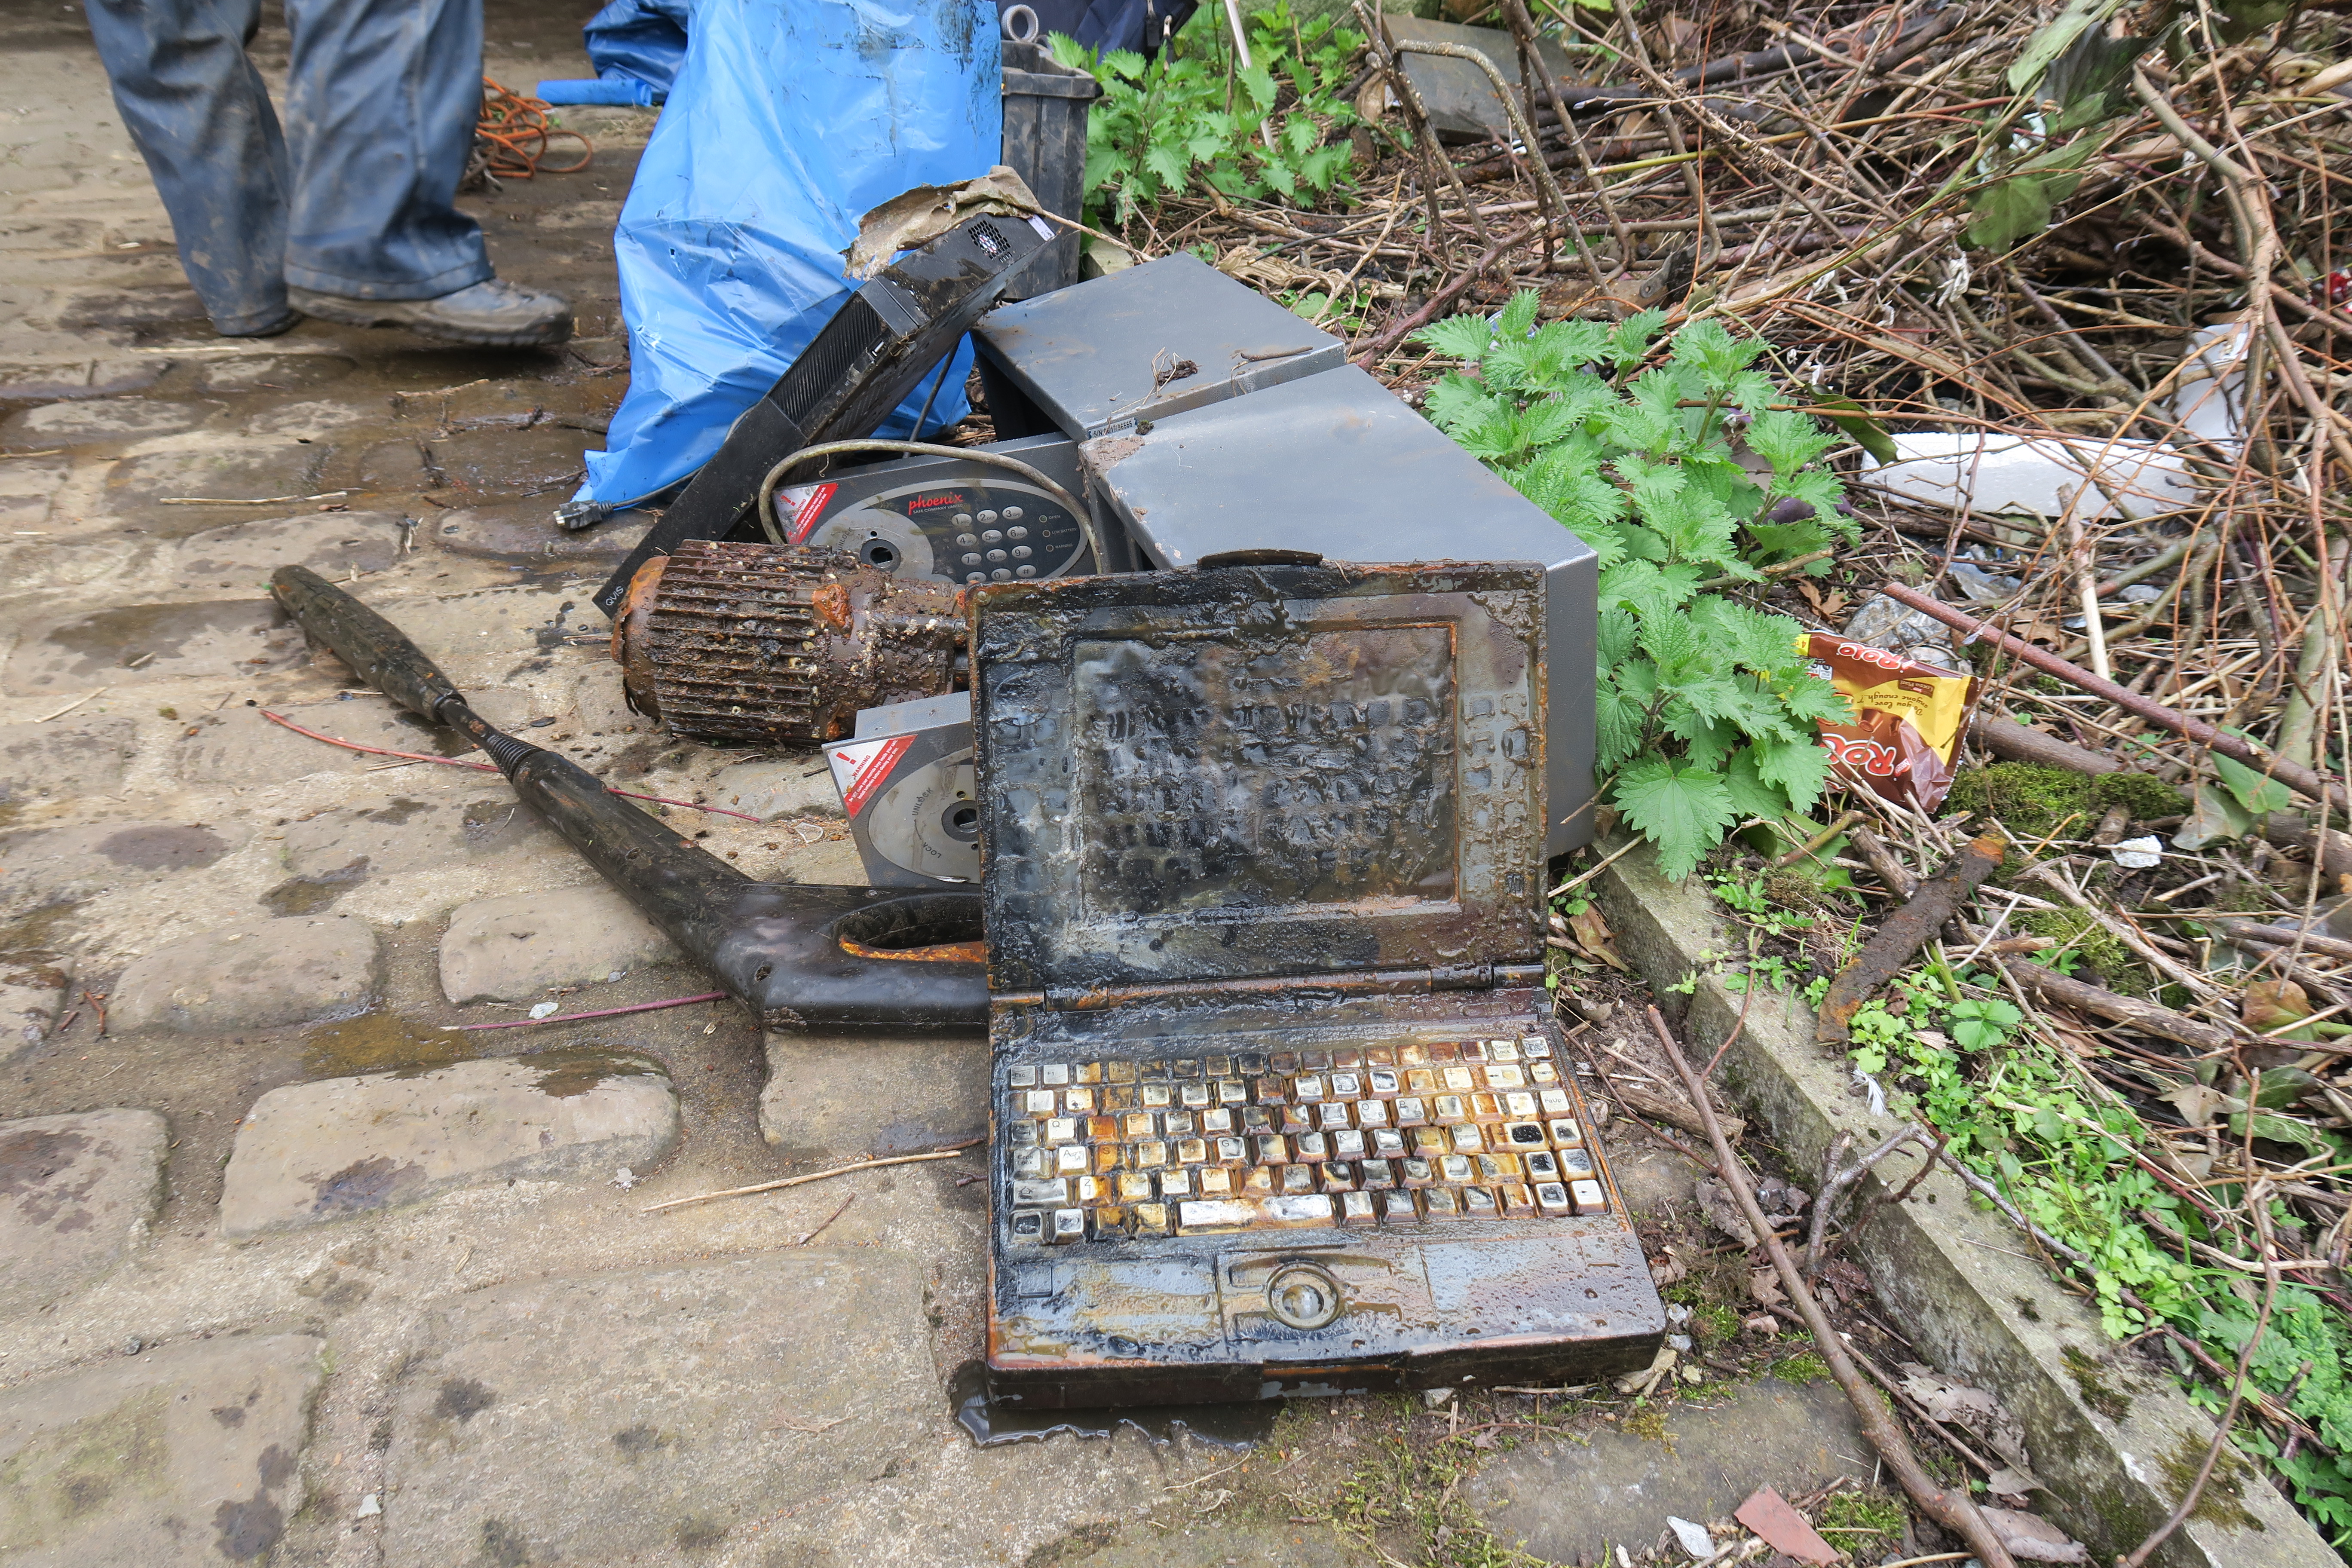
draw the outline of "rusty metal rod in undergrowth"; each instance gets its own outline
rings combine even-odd
[[[1749,1227],[1759,1237],[1785,1292],[1802,1318],[1832,1374],[1853,1405],[1864,1432],[1906,1494],[1931,1518],[1963,1539],[1987,1568],[2015,1568],[2015,1560],[2000,1535],[1962,1490],[1940,1488],[1925,1470],[1901,1426],[1860,1373],[1816,1297],[1759,1205],[1744,1166],[1721,1131],[1707,1088],[1688,1063],[1655,1006],[1647,1008],[1647,1020],[1707,1130],[1720,1178],[1732,1193]]]
[[[1988,832],[1972,841],[1936,876],[1917,885],[1902,907],[1888,917],[1862,950],[1832,980],[1818,1009],[1815,1043],[1841,1046],[1850,1039],[1852,1019],[1866,1001],[1889,982],[1958,912],[1962,903],[2001,861],[2007,848],[2007,837],[1999,832]]]
[[[2352,792],[2305,766],[2267,752],[2263,748],[2170,708],[2037,647],[2000,629],[1897,583],[1886,582],[1880,588],[1887,596],[1962,632],[1970,640],[1985,640],[2032,667],[2266,774],[2308,798],[2352,812]]]

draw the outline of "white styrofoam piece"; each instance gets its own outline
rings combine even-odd
[[[2189,435],[2233,452],[2240,443],[2244,361],[2251,342],[2251,328],[2245,322],[2229,322],[2200,329],[2190,337],[2186,364],[2167,405],[2171,416]]]
[[[1928,431],[1894,434],[1897,460],[1864,468],[1864,481],[1926,506],[1953,509],[1968,506],[1979,514],[2020,510],[2054,518],[2067,510],[2061,488],[2082,491],[2095,471],[2106,489],[2093,486],[2077,497],[2074,515],[2084,521],[2122,516],[2138,518],[2193,505],[2194,495],[2182,458],[2160,443],[2099,437],[2030,438],[1973,431]]]

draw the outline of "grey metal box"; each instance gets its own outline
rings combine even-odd
[[[1178,253],[1028,300],[996,308],[973,331],[1001,435],[1037,433],[997,405],[997,387],[1010,383],[1053,427],[1080,439],[1242,395],[1343,365],[1346,344],[1282,306],[1226,277],[1188,253]]]
[[[1130,430],[1087,441],[1080,457],[1096,477],[1095,492],[1151,564],[1169,569],[1194,566],[1202,557],[1231,551],[1273,548],[1314,551],[1331,560],[1371,563],[1426,561],[1529,562],[1544,568],[1547,628],[1547,856],[1565,853],[1592,837],[1597,557],[1591,547],[1483,466],[1364,371],[1349,366],[1153,420],[1149,430]]]

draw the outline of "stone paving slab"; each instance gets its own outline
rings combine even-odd
[[[116,1109],[0,1122],[0,1314],[37,1310],[99,1278],[121,1260],[154,1215],[161,1202],[167,1132],[163,1118],[150,1110]]]
[[[444,994],[457,1005],[492,1000],[535,1001],[551,988],[583,985],[617,979],[636,967],[682,960],[674,944],[618,890],[598,882],[478,900],[456,910],[439,948],[439,973]]]
[[[841,797],[824,753],[819,752],[772,761],[734,764],[719,773],[711,784],[711,803],[754,815],[763,822],[780,817],[812,815],[843,816]]]
[[[0,725],[0,808],[27,801],[116,793],[121,786],[126,763],[135,752],[136,723],[127,715],[108,715],[44,723]]]
[[[1721,1401],[1670,1405],[1661,1436],[1605,1431],[1582,1447],[1561,1443],[1532,1447],[1490,1460],[1465,1487],[1465,1497],[1499,1538],[1550,1563],[1598,1562],[1606,1547],[1622,1545],[1639,1552],[1664,1531],[1668,1514],[1699,1521],[1728,1517],[1757,1488],[1770,1485],[1789,1497],[1820,1488],[1842,1474],[1868,1483],[1874,1476],[1873,1452],[1842,1392],[1829,1379],[1796,1385],[1768,1377],[1738,1387]]]
[[[353,773],[382,764],[386,759],[330,745],[263,719],[258,705],[236,707],[194,716],[169,747],[167,764],[183,784],[196,785],[276,783],[321,773]],[[436,730],[404,716],[385,699],[371,695],[269,710],[304,728],[363,745],[416,753],[481,757],[451,731]],[[491,687],[467,691],[469,701],[486,720],[501,728],[520,728],[532,716],[530,694],[509,688]],[[440,780],[444,770],[427,766],[400,775],[400,790],[410,793]],[[338,679],[345,674],[331,663]]]
[[[610,1178],[623,1165],[643,1172],[674,1147],[680,1131],[677,1097],[665,1068],[651,1058],[583,1048],[291,1085],[264,1094],[244,1120],[226,1174],[220,1210],[223,1232],[234,1237],[314,1224],[425,1199],[460,1186],[499,1179]]]
[[[0,439],[25,447],[41,448],[64,444],[135,440],[178,433],[197,426],[219,412],[225,405],[215,401],[173,402],[143,399],[98,399],[87,401],[50,404],[26,409],[0,422]]]
[[[16,912],[50,903],[147,885],[181,872],[208,867],[230,853],[246,836],[242,827],[194,823],[150,822],[0,832],[0,908]]]
[[[352,574],[385,571],[402,557],[406,519],[397,511],[354,511],[346,513],[316,513],[226,525],[190,536],[180,542],[173,566],[190,589],[267,589],[269,574],[281,564],[301,564],[334,581],[346,581]]]
[[[44,1041],[60,1016],[71,986],[74,965],[72,954],[50,950],[22,950],[0,953],[0,1068],[10,1064]]]
[[[325,915],[255,921],[201,932],[156,949],[131,962],[116,984],[110,1009],[110,1026],[123,1032],[152,1027],[190,1035],[264,1028],[356,1016],[374,1004],[383,985],[383,960],[378,938],[366,922],[346,916]]]
[[[134,673],[142,682],[181,677],[253,676],[291,666],[304,656],[302,635],[270,599],[244,598],[226,601],[121,605],[69,615],[29,627],[6,667],[6,688],[15,694],[67,694],[126,682]]]
[[[909,1410],[945,1410],[927,1354],[922,1270],[907,1254],[807,1248],[722,1263],[537,1282],[482,1291],[442,1308],[429,1320],[425,1348],[408,1360],[396,1394],[383,1532],[386,1568],[444,1568],[459,1563],[678,1563],[745,1543],[763,1520],[824,1499],[847,1479],[913,1465],[933,1440],[904,1417]],[[852,1550],[839,1561],[889,1561]]]
[[[321,1381],[320,1341],[304,1335],[202,1341],[14,1387],[0,1394],[0,1559],[15,1568],[215,1568],[222,1563],[266,1560],[304,1497],[299,1471],[312,1400]]]

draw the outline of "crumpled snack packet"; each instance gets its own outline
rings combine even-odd
[[[1822,745],[1832,752],[1839,773],[1886,798],[1930,815],[1943,803],[1954,778],[1953,757],[1979,683],[1974,676],[1940,668],[1829,633],[1800,633],[1798,649],[1810,659],[1811,670],[1846,697],[1856,715],[1852,722],[1817,721]]]

